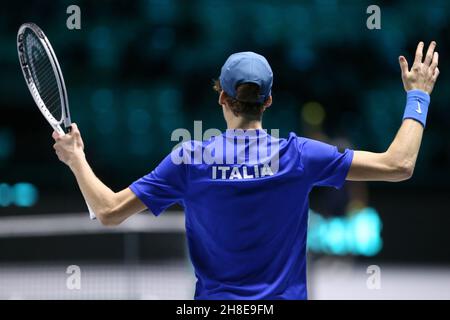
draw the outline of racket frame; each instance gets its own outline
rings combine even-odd
[[[35,23],[25,23],[20,26],[17,37],[17,50],[21,68],[28,88],[38,108],[55,131],[60,135],[64,135],[66,132],[61,126],[62,122],[67,132],[70,131],[71,125],[71,121],[67,93],[63,76],[58,60],[50,43],[41,29]],[[62,119],[60,120],[55,119],[48,109],[41,97],[33,80],[28,62],[24,52],[24,33],[26,29],[31,30],[37,37],[44,49],[51,64],[52,69],[57,82],[61,105]]]
[[[52,47],[49,41],[41,29],[35,23],[25,23],[20,26],[17,37],[17,50],[21,68],[28,88],[38,108],[55,131],[61,136],[65,135],[66,131],[61,127],[61,123],[63,123],[66,130],[70,133],[71,127],[71,121],[67,93],[63,76],[59,63]],[[28,62],[24,53],[24,33],[26,29],[30,29],[35,34],[42,45],[50,61],[56,80],[60,97],[62,112],[61,120],[57,120],[49,111],[38,91],[30,72]],[[86,201],[91,220],[96,219],[96,216]]]

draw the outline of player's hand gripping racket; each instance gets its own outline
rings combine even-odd
[[[38,108],[52,127],[59,135],[63,135],[70,131],[71,127],[71,120],[66,89],[62,73],[58,61],[50,43],[45,35],[39,27],[32,23],[24,23],[19,29],[17,39],[17,47],[20,64],[26,83],[33,98]],[[86,202],[90,215],[91,219],[95,219],[95,215]]]

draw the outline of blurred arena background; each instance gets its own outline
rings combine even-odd
[[[78,123],[84,139],[87,157],[98,176],[115,190],[120,190],[151,170],[176,144],[169,138],[174,129],[187,127],[192,133],[194,121],[201,120],[204,128],[226,128],[211,85],[226,58],[233,52],[249,50],[266,55],[274,71],[273,106],[265,113],[264,128],[278,128],[284,137],[289,131],[345,147],[377,151],[385,151],[399,127],[405,101],[397,57],[403,53],[411,63],[417,42],[437,40],[441,74],[432,97],[431,111],[414,177],[403,183],[348,183],[342,191],[318,189],[312,193],[309,241],[309,282],[311,299],[450,299],[450,166],[450,128],[449,53],[450,2],[446,1],[378,1],[381,11],[381,30],[368,30],[366,25],[368,1],[309,0],[301,1],[136,0],[132,1],[30,1],[28,6],[13,2],[2,4],[0,22],[0,299],[192,299],[195,281],[185,245],[183,213],[176,207],[157,218],[145,213],[135,216],[117,229],[105,228],[89,220],[83,200],[70,171],[57,160],[52,148],[51,129],[39,113],[24,83],[17,59],[16,34],[20,24],[30,21],[39,25],[51,41],[64,73],[73,120]],[[73,3],[81,8],[81,30],[66,29],[66,8]],[[67,268],[72,265],[80,266],[82,277],[80,290],[67,289]],[[380,266],[381,288],[369,289],[367,268],[372,265]]]

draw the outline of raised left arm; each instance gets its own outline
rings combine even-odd
[[[381,181],[396,182],[409,179],[413,173],[421,142],[423,133],[423,127],[419,122],[409,119],[405,119],[394,140],[386,152],[380,153],[376,153],[364,151],[355,151],[352,163],[346,180],[359,181]]]
[[[439,74],[438,63],[438,53],[434,51],[436,44],[433,40],[428,49],[424,61],[422,61],[423,49],[424,43],[420,42],[417,48],[416,53],[415,60],[411,70],[408,70],[408,64],[404,56],[400,56],[399,59],[404,87],[407,92],[407,104],[403,122],[396,136],[387,151],[382,153],[376,153],[364,151],[355,151],[351,167],[347,176],[347,180],[362,181],[400,181],[408,179],[412,176],[422,140],[428,106],[430,99],[430,95]]]

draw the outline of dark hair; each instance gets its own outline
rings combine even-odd
[[[231,97],[225,93],[227,101],[234,115],[239,116],[239,115],[249,120],[260,120],[262,116],[264,110],[264,106],[265,102],[258,102],[259,97],[260,93],[259,86],[253,83],[244,83],[237,86],[236,91],[236,98]],[[223,89],[220,84],[220,80],[214,80],[213,88],[216,92],[221,93]]]

